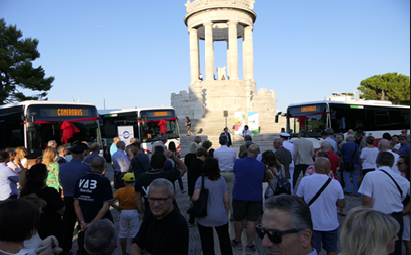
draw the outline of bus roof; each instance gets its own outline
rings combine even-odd
[[[44,101],[30,100],[26,100],[28,101],[24,101],[6,104],[4,105],[0,105],[0,109],[14,107],[12,106],[24,105],[26,106],[31,105],[38,104],[36,105],[43,104],[47,105],[54,104],[58,104],[77,105],[85,105],[96,106],[92,103],[88,102],[81,102],[63,101]]]
[[[360,105],[379,106],[390,107],[395,108],[410,109],[410,106],[404,105],[393,105],[392,102],[388,101],[367,100],[351,101],[331,101],[324,100],[320,101],[315,101],[298,103],[294,103],[289,105],[289,107],[296,106],[311,104],[319,104],[323,103],[332,104],[337,104],[356,105]]]
[[[139,108],[133,109],[120,109],[102,110],[98,110],[98,114],[101,115],[111,114],[124,113],[134,112],[138,112],[146,110],[173,110],[175,109],[171,106],[160,106],[156,107]]]

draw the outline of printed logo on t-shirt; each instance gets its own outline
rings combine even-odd
[[[80,192],[83,192],[92,193],[92,190],[96,189],[97,185],[97,181],[96,180],[80,179],[79,184]]]

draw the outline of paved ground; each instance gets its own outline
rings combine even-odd
[[[197,227],[189,227],[190,234],[189,243],[189,255],[202,255],[201,244],[199,235]],[[187,193],[181,193],[178,187],[178,182],[176,182],[177,192],[176,200],[181,211],[188,221],[188,214],[185,213],[189,206],[189,198]],[[361,198],[359,198],[348,196],[350,197],[346,197],[346,213],[352,208],[361,205]],[[261,241],[256,234],[254,242],[257,248],[255,255],[259,254],[261,255],[268,254],[261,245]],[[113,216],[115,225],[118,230],[120,213],[112,208],[111,207],[111,212]],[[113,175],[113,171],[110,165],[108,164],[106,176],[112,181]],[[234,239],[234,227],[233,222],[230,222],[229,230],[231,239]],[[218,240],[215,232],[215,247],[216,255],[220,255]],[[78,236],[74,235],[73,240],[73,255],[77,250],[77,237]],[[245,254],[245,251],[233,250],[233,255]],[[243,231],[242,238],[242,242],[244,245],[246,244],[245,231]],[[183,177],[184,186],[187,190],[187,181],[186,176]],[[345,217],[338,216],[340,224],[341,226]],[[120,247],[118,247],[115,254],[120,255],[121,253]],[[326,254],[323,250],[321,254]],[[339,248],[339,242],[338,245]]]

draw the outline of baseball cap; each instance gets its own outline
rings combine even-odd
[[[134,182],[135,180],[135,175],[132,173],[126,173],[123,177],[122,179],[125,181],[130,182]]]

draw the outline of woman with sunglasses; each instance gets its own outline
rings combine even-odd
[[[267,199],[272,196],[274,196],[276,189],[277,191],[277,186],[279,179],[279,175],[283,178],[285,178],[283,166],[278,160],[276,156],[271,150],[268,150],[262,154],[262,158],[261,162],[265,163],[266,169],[265,175],[263,181],[268,183],[269,184],[265,192],[265,199]]]
[[[193,196],[192,197],[192,201],[196,201],[199,199],[202,185],[202,180],[204,180],[204,188],[209,190],[209,194],[207,204],[207,216],[203,217],[198,217],[196,218],[201,240],[203,255],[215,255],[214,247],[213,228],[217,231],[221,254],[227,255],[232,254],[232,249],[228,229],[229,201],[228,190],[228,186],[224,178],[220,174],[218,160],[213,158],[206,158],[202,170],[202,176],[197,179]]]
[[[394,252],[395,246],[395,241],[398,240],[397,232],[399,231],[400,227],[397,221],[392,217],[379,211],[366,207],[357,207],[352,209],[343,224],[340,235],[341,253],[338,255],[351,255],[355,254],[368,255],[386,255]]]

